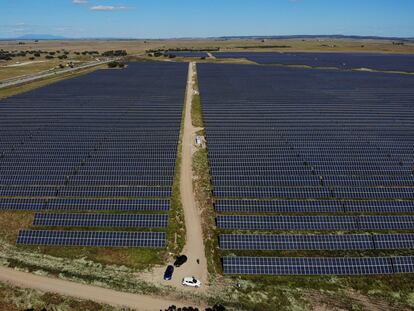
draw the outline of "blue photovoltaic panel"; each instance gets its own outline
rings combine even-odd
[[[70,246],[84,246],[107,247],[137,247],[160,248],[165,247],[166,233],[162,232],[128,232],[82,231],[58,231],[36,230],[20,230],[17,240],[17,244],[30,245]]]
[[[38,226],[48,226],[71,227],[132,227],[155,228],[163,228],[167,227],[168,221],[168,215],[162,214],[145,214],[141,215],[137,214],[84,214],[80,213],[76,214],[66,214],[62,213],[56,214],[49,213],[45,214],[39,214],[35,214],[33,225]]]
[[[44,210],[46,206],[46,200],[42,199],[18,199],[0,198],[0,210]]]
[[[279,275],[359,275],[382,274],[393,274],[393,269],[390,258],[382,257],[346,257],[319,258],[265,257],[224,257],[223,262],[224,274]]]
[[[261,230],[358,230],[356,218],[351,216],[227,216],[219,215],[217,218],[217,224],[220,229]]]
[[[410,230],[414,229],[414,216],[358,216],[358,222],[361,230],[377,230],[375,229],[384,230]]]
[[[343,201],[344,208],[346,212],[363,213],[414,213],[414,201],[387,201]]]
[[[218,227],[222,229],[244,229],[273,230],[405,230],[414,229],[414,216],[235,216],[219,215],[217,218]]]
[[[334,213],[343,212],[344,210],[340,202],[332,200],[259,200],[217,200],[215,203],[215,208],[217,212],[242,213]]]
[[[90,210],[97,211],[168,211],[170,206],[169,200],[151,199],[102,199],[49,199],[47,201],[45,209],[50,210],[76,210],[80,211],[84,210],[86,211]]]
[[[414,249],[414,234],[382,234],[380,235],[373,235],[374,242],[375,246],[375,249]]]
[[[315,67],[332,67],[342,69],[357,69],[366,68],[376,70],[414,72],[414,55],[396,54],[362,53],[323,53],[279,52],[214,52],[214,56],[218,58],[246,58],[252,61],[262,64],[298,65],[305,65]]]
[[[414,273],[414,257],[412,256],[408,256],[406,257],[393,257],[393,266],[395,273]]]
[[[247,234],[243,235],[239,234],[221,234],[219,238],[220,249],[237,250],[359,250],[357,249],[363,250],[374,249],[374,245],[372,237],[366,234],[354,235],[294,235],[257,235]]]
[[[54,198],[99,198],[106,199],[169,198],[173,179],[188,69],[188,64],[147,62],[129,64],[123,71],[96,71],[90,74],[58,82],[51,85],[1,100],[0,130],[0,209],[41,210],[41,206],[34,202],[14,204],[2,200],[29,198],[49,199],[47,208],[53,209],[49,202],[55,202],[59,210],[62,206]],[[150,205],[133,206],[131,202],[122,207],[118,204],[105,203],[100,207],[92,203],[86,208],[70,203],[70,209],[89,210],[110,210],[111,206],[116,210],[152,210]]]

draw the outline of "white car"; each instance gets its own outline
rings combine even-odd
[[[187,286],[194,287],[198,288],[201,287],[201,281],[200,281],[193,277],[184,277],[182,281],[182,285]]]

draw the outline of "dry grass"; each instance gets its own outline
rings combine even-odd
[[[62,310],[85,311],[99,311],[131,310],[124,308],[117,308],[90,301],[71,298],[51,293],[44,293],[39,291],[14,287],[0,283],[0,311],[10,311],[33,310]]]
[[[43,62],[37,62],[25,65],[9,67],[0,67],[0,81],[18,77],[21,76],[37,73],[52,69],[59,65],[62,62],[55,60],[40,60]]]
[[[72,52],[76,51],[95,50],[101,52],[109,50],[124,49],[130,54],[140,54],[150,49],[172,49],[183,48],[194,49],[217,48],[224,50],[246,50],[239,47],[276,46],[291,46],[288,48],[266,48],[254,49],[260,51],[274,50],[281,51],[312,51],[335,52],[375,52],[398,53],[414,53],[414,43],[407,43],[401,46],[392,44],[392,41],[384,40],[372,40],[338,39],[334,40],[326,39],[290,39],[271,39],[261,43],[261,40],[249,39],[233,39],[229,40],[209,39],[195,39],[193,40],[116,40],[108,41],[100,40],[88,41],[84,40],[80,41],[41,41],[37,43],[33,41],[26,41],[26,45],[20,45],[14,41],[4,41],[0,42],[0,49],[11,50],[40,50],[52,51],[65,49]]]
[[[16,212],[2,211],[0,214],[0,234],[3,238],[3,239],[12,244],[15,244],[19,230],[23,228],[28,228],[32,225],[34,214],[33,212]]]

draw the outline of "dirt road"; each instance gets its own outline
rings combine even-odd
[[[199,289],[187,288],[185,289],[190,290],[204,291],[208,288],[207,280],[208,282],[207,261],[205,255],[204,244],[201,221],[201,212],[196,206],[193,188],[192,156],[194,147],[195,134],[199,129],[193,127],[191,117],[191,107],[194,90],[193,79],[195,72],[195,63],[190,63],[189,68],[187,84],[186,104],[184,125],[182,141],[182,157],[180,183],[181,198],[184,211],[186,230],[186,244],[182,253],[188,257],[188,261],[181,268],[175,268],[172,281],[163,281],[163,274],[166,266],[154,268],[152,271],[139,276],[147,281],[159,283],[172,286],[183,289],[181,282],[183,277],[193,276],[201,280],[203,286]]]
[[[190,63],[187,85],[187,92],[185,116],[182,146],[181,182],[180,188],[181,192],[181,197],[185,215],[186,233],[186,244],[184,248],[184,252],[188,257],[188,262],[184,267],[186,276],[194,276],[201,279],[205,286],[208,279],[207,270],[207,261],[205,255],[204,243],[202,230],[201,217],[201,212],[196,205],[193,189],[193,182],[192,159],[193,149],[195,138],[195,134],[198,129],[192,126],[191,111],[192,100],[194,93],[193,79],[195,72],[195,63]],[[199,258],[199,264],[196,262]]]
[[[122,306],[136,309],[140,311],[157,311],[167,309],[170,305],[183,306],[183,302],[135,294],[119,292],[113,290],[87,285],[77,283],[59,279],[36,275],[18,271],[8,268],[0,267],[0,281],[14,285],[19,287],[35,289],[44,292],[49,292],[81,299],[90,300],[114,306]]]

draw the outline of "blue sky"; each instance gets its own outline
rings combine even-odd
[[[125,0],[0,0],[0,38],[14,37],[26,34],[50,34],[76,38],[87,37],[167,38],[176,37],[197,37],[243,35],[275,35],[322,34],[368,35],[414,37],[414,0],[408,0],[155,0],[138,1]]]

